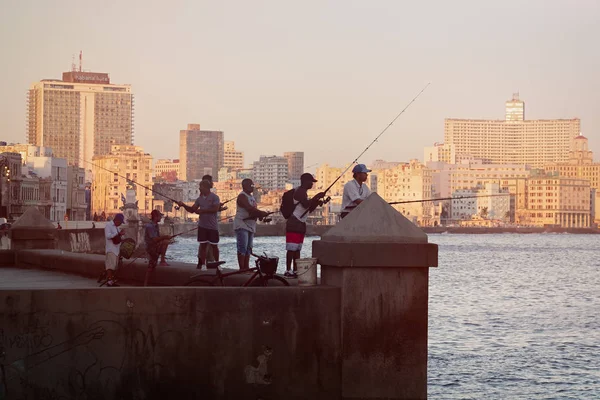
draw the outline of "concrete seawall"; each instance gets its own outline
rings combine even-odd
[[[314,399],[339,398],[340,376],[340,297],[339,288],[302,288],[214,288],[123,288],[80,290],[0,290],[0,342],[3,372],[0,389],[7,399],[72,399],[89,398],[116,399],[255,399],[259,398]]]

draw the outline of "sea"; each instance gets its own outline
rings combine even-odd
[[[556,234],[430,234],[429,242],[439,244],[439,267],[430,269],[429,300],[428,399],[600,399],[600,235]],[[280,257],[279,272],[285,269],[285,241],[283,237],[257,237],[254,244],[255,252]],[[179,238],[169,249],[168,255],[176,260],[197,263],[197,243],[195,238]],[[236,267],[235,238],[223,237],[220,244],[221,259],[228,261],[228,267]],[[306,238],[302,256],[310,258],[312,242],[319,237]]]

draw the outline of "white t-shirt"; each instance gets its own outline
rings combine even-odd
[[[114,223],[114,221],[110,221],[106,224],[105,229],[106,249],[106,253],[112,253],[118,256],[120,251],[120,244],[114,244],[111,239],[119,234],[119,229]]]
[[[349,212],[358,205],[353,202],[359,200],[365,200],[371,193],[370,189],[365,183],[360,184],[354,179],[350,180],[352,181],[347,182],[344,186],[342,202],[342,212]]]

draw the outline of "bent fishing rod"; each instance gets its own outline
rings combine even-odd
[[[395,117],[375,138],[342,172],[325,190],[323,193],[326,194],[344,175],[348,171],[352,165],[358,161],[360,157],[366,153],[373,144],[377,142],[380,137],[392,126],[395,122],[420,96],[428,87],[432,82],[428,82],[423,88]],[[302,215],[302,218],[308,211],[307,209]]]
[[[344,170],[324,192],[327,193],[343,176],[350,168],[355,163],[359,160],[361,156],[365,154],[373,144],[377,142],[380,137],[388,130],[403,113],[407,110],[428,87],[431,83],[430,81],[399,113],[395,117],[375,138]]]
[[[510,194],[498,194],[484,195],[462,196],[451,197],[437,198],[428,199],[414,200],[406,201],[390,202],[387,204],[393,205],[413,203],[430,202],[446,200],[458,200],[462,199],[481,198],[497,197],[506,196],[510,196]]]

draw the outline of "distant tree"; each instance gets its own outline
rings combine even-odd
[[[488,215],[488,207],[483,207],[480,212],[480,216],[482,219],[486,219]]]

